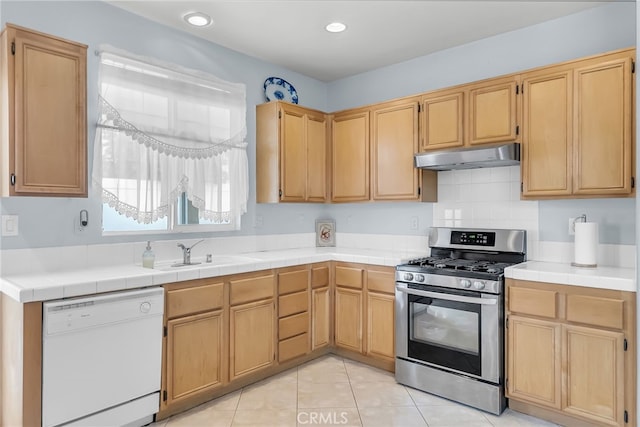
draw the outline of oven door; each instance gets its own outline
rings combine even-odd
[[[495,383],[500,383],[502,370],[502,350],[503,340],[501,331],[502,303],[499,295],[483,294],[475,292],[433,287],[418,289],[409,286],[405,283],[396,283],[396,322],[397,356],[406,359],[457,372]]]

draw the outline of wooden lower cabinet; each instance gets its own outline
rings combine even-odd
[[[624,425],[624,333],[583,327],[573,326],[565,326],[563,333],[565,344],[567,366],[566,405],[564,411],[591,419],[605,425]]]
[[[395,300],[394,296],[379,293],[367,292],[367,337],[366,354],[372,356],[394,361],[395,355]]]
[[[167,377],[166,386],[167,396],[166,405],[170,405],[193,396],[193,395],[209,391],[223,384],[222,358],[223,344],[223,311],[216,311],[167,321]]]
[[[508,279],[506,304],[507,318],[507,343],[506,347],[507,371],[507,394],[512,408],[565,425],[612,426],[636,425],[636,390],[635,293]]]
[[[328,346],[330,343],[330,310],[331,304],[329,287],[325,287],[312,290],[312,350]]]
[[[276,340],[275,319],[275,309],[273,300],[268,300],[255,302],[241,305],[230,308],[230,380],[246,375],[274,364],[275,360],[274,344]]]
[[[509,320],[507,341],[508,345],[507,356],[509,393],[512,398],[518,398],[560,409],[561,405],[561,356],[560,352],[561,336],[561,326],[555,323],[547,321],[515,316],[511,316]]]
[[[362,352],[362,292],[363,291],[336,287],[335,294],[335,346],[358,352]]]

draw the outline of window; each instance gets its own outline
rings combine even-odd
[[[246,105],[244,85],[226,82],[210,75],[108,49],[100,54],[100,106],[94,153],[93,182],[101,191],[103,202],[103,229],[106,233],[219,230],[240,229],[240,216],[245,213],[248,194],[248,162],[246,152]]]

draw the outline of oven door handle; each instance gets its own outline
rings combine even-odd
[[[499,300],[496,298],[479,298],[435,292],[425,291],[414,289],[409,289],[406,285],[400,284],[396,284],[396,290],[406,294],[420,296],[429,297],[444,300],[468,303],[484,305],[496,305]]]

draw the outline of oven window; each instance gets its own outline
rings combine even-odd
[[[412,333],[411,340],[428,344],[434,345],[475,355],[479,355],[479,313],[452,308],[413,303]]]
[[[408,297],[409,308],[408,317],[409,326],[408,337],[408,356],[413,359],[431,364],[439,367],[452,369],[473,375],[481,376],[481,309],[479,304],[447,300],[444,293],[442,298],[434,298],[412,295]]]

